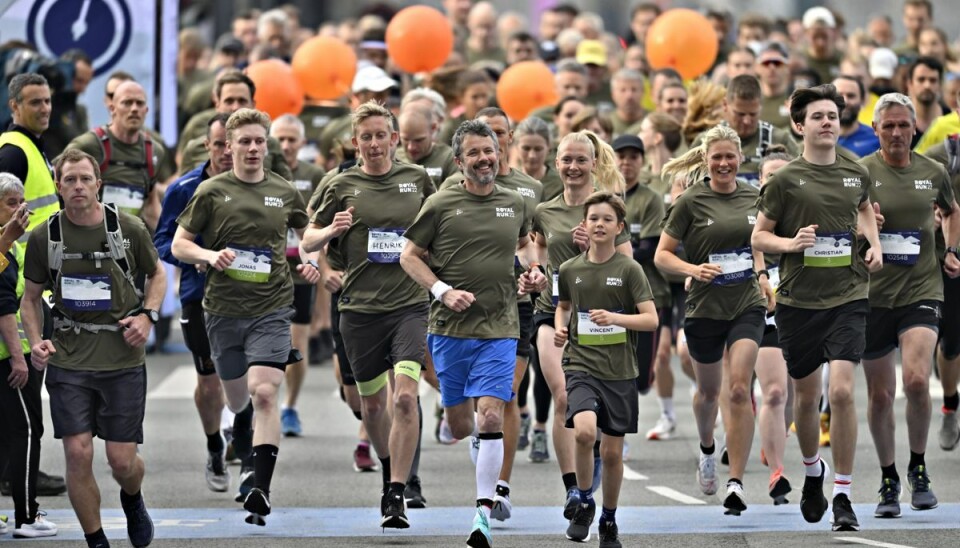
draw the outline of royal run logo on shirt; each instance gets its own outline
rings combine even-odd
[[[284,207],[284,203],[283,199],[279,197],[275,197],[265,196],[264,199],[264,207],[273,207],[282,208]]]
[[[862,184],[861,179],[856,177],[843,177],[843,183],[844,187],[851,188],[861,188]]]
[[[417,184],[413,183],[399,183],[398,188],[400,193],[414,193],[418,192]]]
[[[513,207],[496,207],[496,218],[515,218],[515,213]]]
[[[915,180],[914,182],[916,190],[933,190],[933,184],[931,180]]]
[[[621,287],[623,286],[623,282],[621,278],[615,277],[608,277],[606,280],[606,285],[611,286],[616,286]]]
[[[516,190],[521,196],[529,198],[536,198],[536,194],[534,190],[527,188],[521,187]]]

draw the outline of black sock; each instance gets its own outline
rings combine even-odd
[[[888,466],[881,466],[882,479],[891,479],[899,482],[900,478],[896,468],[895,462]]]
[[[128,511],[134,508],[141,499],[142,497],[141,491],[139,491],[135,494],[131,495],[126,493],[122,488],[120,494],[121,505],[124,510]]]
[[[563,480],[565,490],[569,490],[569,489],[577,487],[577,481],[575,473],[571,472],[572,473],[566,473],[562,475],[562,482]]]
[[[219,453],[223,451],[224,447],[224,441],[221,434],[219,430],[212,434],[206,434],[207,442],[207,448],[208,452],[213,453]]]
[[[277,459],[278,447],[274,445],[264,444],[253,448],[255,479],[255,486],[269,495],[271,482]]]
[[[101,528],[94,532],[89,534],[84,534],[85,539],[89,548],[100,548],[109,546],[108,540],[102,528]]]
[[[593,457],[596,459],[600,457],[600,442],[601,441],[597,440],[594,445],[593,450]]]
[[[920,466],[925,466],[924,453],[916,453],[910,450],[910,460],[908,466],[908,470],[913,470]]]
[[[381,464],[382,480],[385,485],[389,484],[391,480],[391,461],[389,456],[384,458],[378,458]]]
[[[700,445],[700,449],[702,453],[706,455],[710,455],[714,454],[715,450],[715,442],[714,444],[709,447],[710,448],[704,447],[701,443]]]
[[[960,406],[960,392],[956,392],[951,396],[944,396],[944,403],[943,407],[948,410],[957,411]]]
[[[405,490],[405,483],[397,482],[390,482],[389,484],[388,493],[392,495],[400,495],[402,498]]]
[[[253,434],[252,430],[253,414],[253,407],[252,402],[248,402],[248,405],[240,412],[235,415],[233,427],[233,443],[235,452],[238,458],[243,461],[247,459],[251,454],[253,449],[252,442]]]
[[[743,487],[743,483],[740,479],[736,478],[730,478],[727,483],[731,483],[732,482],[737,484]]]

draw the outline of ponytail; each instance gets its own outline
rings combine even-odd
[[[597,190],[610,192],[621,196],[625,193],[626,185],[623,177],[616,166],[616,158],[612,147],[601,139],[594,133],[588,130],[582,130],[577,132],[573,132],[565,136],[561,141],[558,149],[562,148],[566,142],[576,142],[588,145],[592,151],[595,161],[595,166],[593,174],[594,184]]]

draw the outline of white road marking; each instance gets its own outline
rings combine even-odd
[[[154,388],[148,392],[147,397],[151,399],[192,399],[197,382],[196,379],[197,374],[194,365],[181,365],[168,375]]]
[[[705,505],[706,502],[697,498],[692,497],[665,486],[647,486],[647,489],[662,496],[687,505]]]
[[[650,478],[642,474],[633,470],[628,466],[624,462],[623,467],[623,479],[627,480],[638,481],[645,481]]]
[[[909,546],[897,544],[887,543],[863,538],[855,537],[834,537],[835,540],[852,543],[883,548],[913,548]]]

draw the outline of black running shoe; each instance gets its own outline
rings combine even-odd
[[[845,494],[839,494],[833,498],[833,525],[832,530],[836,532],[844,531],[849,532],[854,532],[859,530],[859,524],[849,499]]]
[[[266,525],[264,517],[271,513],[271,507],[268,495],[261,489],[254,487],[249,492],[243,503],[243,508],[250,513],[245,519],[246,523],[262,526]]]
[[[590,527],[594,518],[596,509],[596,505],[593,500],[588,503],[582,502],[578,505],[566,531],[566,537],[571,540],[578,542],[585,542],[589,540],[590,532]]]
[[[879,502],[875,510],[875,517],[880,518],[897,518],[901,516],[900,498],[901,494],[901,486],[899,482],[891,478],[884,478],[878,493]]]
[[[824,495],[823,490],[823,483],[828,472],[828,468],[825,461],[821,461],[822,469],[821,475],[817,477],[807,476],[805,477],[800,504],[801,513],[806,521],[810,523],[816,523],[821,520],[828,507],[828,501]]]
[[[416,509],[426,508],[427,501],[422,494],[422,488],[420,478],[417,476],[412,476],[405,486],[404,495],[407,508]]]
[[[775,505],[781,505],[789,503],[789,500],[785,496],[793,490],[788,479],[784,476],[780,475],[779,477],[770,489],[769,494],[773,500]]]
[[[126,517],[128,537],[131,544],[135,547],[140,548],[148,546],[152,542],[154,535],[154,524],[145,506],[144,500],[141,495],[138,501],[129,507],[123,508]]]
[[[235,496],[235,502],[243,503],[255,484],[255,474],[253,468],[241,467],[240,480],[237,493]]]
[[[606,522],[601,520],[599,527],[599,548],[622,548],[622,545],[619,539],[617,523],[613,522]]]
[[[405,513],[405,505],[404,496],[397,494],[388,494],[386,497],[386,505],[382,514],[381,527],[386,528],[404,529],[409,528],[410,524]]]

